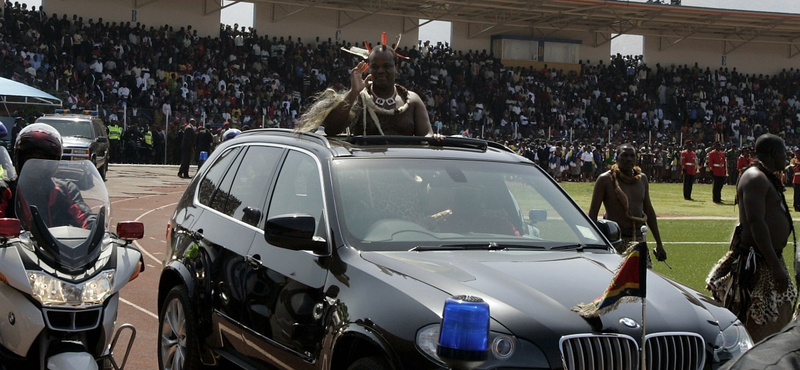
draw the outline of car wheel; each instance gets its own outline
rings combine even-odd
[[[348,367],[348,370],[391,370],[391,368],[385,359],[381,357],[366,357],[357,360]]]
[[[160,337],[158,347],[158,357],[159,369],[165,370],[180,369],[200,369],[201,367],[195,315],[192,309],[187,288],[181,284],[170,290],[159,313],[159,331]]]

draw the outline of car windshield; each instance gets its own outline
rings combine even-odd
[[[84,122],[69,120],[65,120],[61,119],[57,120],[49,120],[45,118],[41,118],[36,121],[38,122],[45,123],[55,128],[62,137],[70,136],[92,138],[92,134],[91,123],[84,121]]]
[[[558,250],[590,247],[605,251],[609,247],[584,214],[552,180],[532,165],[458,160],[351,158],[334,162],[333,170],[335,201],[350,244],[361,250],[370,251],[430,250],[438,248],[476,249],[484,245],[488,249],[549,249]]]

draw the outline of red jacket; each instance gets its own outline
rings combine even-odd
[[[708,154],[707,161],[708,165],[712,172],[713,176],[727,176],[727,166],[726,162],[725,153],[721,151],[713,150]]]
[[[739,174],[740,175],[747,166],[749,166],[752,161],[752,157],[747,157],[741,154],[737,160],[737,170]]]
[[[680,165],[685,174],[690,175],[697,175],[697,154],[693,151],[685,150],[680,153]]]
[[[800,184],[800,161],[798,161],[793,167],[793,173],[792,184]]]

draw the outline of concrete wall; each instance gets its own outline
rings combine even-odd
[[[203,15],[203,0],[160,0],[151,2],[136,9],[132,0],[43,0],[43,6],[48,15],[58,14],[60,19],[62,14],[67,14],[69,20],[74,13],[82,16],[85,22],[92,18],[96,22],[100,17],[105,22],[130,22],[134,24],[138,22],[148,27],[158,27],[168,24],[176,30],[190,25],[202,36],[219,36],[220,12],[215,10],[208,15]]]
[[[549,37],[556,38],[582,40],[580,51],[579,59],[585,62],[590,60],[592,65],[596,65],[601,59],[606,63],[608,62],[611,54],[611,44],[610,42],[594,47],[594,38],[592,34],[575,32],[560,32]],[[604,40],[606,38],[600,38]],[[608,34],[606,37],[609,38]]]
[[[580,50],[578,59],[584,61],[591,60],[594,65],[601,59],[607,62],[609,60],[611,47],[610,43],[594,47],[594,41],[590,34],[583,34],[576,32],[562,32],[546,35],[537,34],[533,35],[522,32],[508,32],[504,35],[546,39],[556,39],[577,40],[581,40]],[[452,43],[453,49],[466,51],[471,49],[480,51],[484,49],[491,52],[491,36],[471,38],[473,39],[468,38],[468,26],[464,23],[458,23],[453,25]]]
[[[725,56],[725,45],[723,41],[685,40],[668,47],[667,42],[662,41],[662,50],[659,50],[659,39],[655,37],[644,37],[644,53],[645,61],[649,66],[659,63],[663,66],[688,64],[692,65],[696,62],[699,66],[714,69],[726,66],[729,70],[736,68],[740,73],[773,74],[778,73],[783,69],[800,68],[800,55],[789,59],[789,46],[780,44],[770,44],[748,43],[735,50],[729,52]],[[725,59],[725,65],[723,65],[723,55]]]
[[[386,32],[388,44],[393,44],[398,34],[402,34],[401,48],[405,46],[410,47],[417,44],[418,36],[418,27],[402,35],[403,29],[411,29],[414,25],[408,24],[405,18],[375,15],[352,21],[364,15],[359,13],[340,13],[334,10],[318,9],[308,9],[287,17],[285,11],[292,8],[283,9],[269,4],[255,3],[256,20],[255,27],[260,35],[274,36],[292,36],[294,41],[300,36],[305,44],[319,37],[321,41],[329,39],[334,40],[344,40],[362,47],[365,40],[373,44],[380,41],[382,32]],[[340,17],[344,26],[340,27],[339,22]]]
[[[465,23],[452,23],[451,40],[451,46],[456,50],[461,50],[465,52],[469,50],[476,50],[479,52],[485,49],[487,53],[491,51],[491,36],[487,34],[483,37],[469,38],[468,25]]]

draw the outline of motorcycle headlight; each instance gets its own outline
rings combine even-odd
[[[720,361],[726,361],[750,349],[753,345],[752,339],[747,332],[743,324],[738,319],[735,322],[726,328],[722,329],[717,336],[715,343],[714,354],[715,360]]]
[[[72,284],[53,277],[47,274],[40,272],[28,272],[29,281],[31,286],[32,296],[38,300],[44,306],[69,305],[73,306],[102,304],[111,293],[111,289],[113,285],[114,272],[109,271],[105,271],[89,280],[79,284]]]
[[[81,292],[81,299],[82,303],[87,305],[102,304],[110,294],[113,283],[114,272],[104,272],[96,277],[84,283]]]

